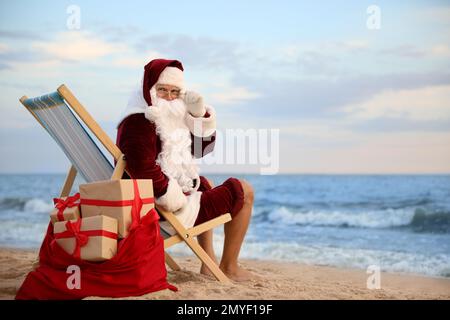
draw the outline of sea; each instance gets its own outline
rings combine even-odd
[[[244,258],[290,262],[367,270],[373,270],[374,266],[383,271],[404,274],[411,274],[450,279],[450,175],[273,175],[269,176],[233,174],[223,175],[205,175],[218,185],[230,177],[244,179],[252,184],[255,192],[255,200],[251,222],[240,256]],[[52,199],[58,195],[65,178],[65,174],[0,174],[0,247],[35,249],[39,248],[49,222],[49,213],[53,208]],[[217,256],[221,254],[223,239],[223,227],[217,227],[214,234],[214,246]],[[186,255],[191,252],[182,244],[170,249],[172,253]],[[84,181],[76,180],[73,191]]]

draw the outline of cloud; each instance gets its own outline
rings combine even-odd
[[[294,138],[281,142],[280,151],[282,171],[293,172],[324,173],[406,173],[450,173],[450,150],[448,146],[450,142],[450,132],[418,132],[386,133],[381,132],[371,133],[355,133],[347,139],[356,143],[340,144],[335,148],[335,140],[331,137],[327,146],[320,144],[316,145],[314,138],[308,140],[304,139]],[[296,156],[291,156],[294,149]]]
[[[211,103],[224,105],[237,104],[241,103],[245,101],[253,100],[261,96],[259,93],[253,92],[248,89],[244,87],[228,87],[223,89],[218,93],[213,93],[208,96],[211,98]]]
[[[299,44],[299,43],[282,46],[279,48],[269,48],[261,59],[269,61],[275,75],[281,74],[288,75],[290,71],[294,77],[303,77],[328,76],[332,77],[343,73],[349,56],[353,57],[358,54],[369,51],[370,47],[368,40],[350,39],[349,40]]]
[[[429,86],[450,85],[450,73],[415,73],[372,75],[365,75],[342,77],[333,79],[276,80],[269,78],[256,78],[243,74],[233,76],[231,82],[235,86],[246,86],[250,91],[264,93],[261,97],[253,100],[245,105],[246,112],[256,114],[260,117],[280,120],[292,118],[312,119],[317,118],[333,118],[338,121],[349,113],[342,109],[347,106],[353,106],[363,104],[383,92],[389,90],[412,90]]]
[[[296,125],[287,123],[282,125],[280,129],[281,136],[290,139],[294,139],[299,142],[305,147],[307,146],[316,148],[320,147],[333,148],[357,144],[361,142],[363,139],[361,135],[357,134],[350,128],[346,127],[345,121],[339,121],[317,119],[313,120],[303,121],[299,120],[294,124]]]
[[[424,49],[414,45],[408,44],[404,44],[385,49],[379,51],[380,54],[394,56],[402,58],[413,58],[418,59],[440,57],[450,57],[450,47],[446,44],[437,44],[430,47],[424,48]]]
[[[431,53],[437,56],[448,57],[450,57],[450,47],[446,44],[440,44],[433,46],[431,49]]]
[[[234,68],[238,65],[239,61],[238,43],[230,41],[215,39],[207,37],[193,37],[186,35],[157,34],[143,37],[136,45],[137,51],[148,50],[157,51],[169,58],[178,59],[186,65],[216,69],[221,68]]]
[[[47,61],[48,57],[41,53],[31,50],[28,48],[19,48],[7,45],[1,46],[0,44],[0,69],[5,70],[19,70],[28,69],[27,72],[34,70],[38,70],[38,68],[42,67],[42,62]]]
[[[26,49],[22,50],[20,49],[12,48],[9,46],[5,46],[2,51],[1,49],[0,52],[0,57],[2,61],[6,63],[15,62],[22,62],[36,61],[40,60],[44,58],[43,55]]]
[[[369,49],[370,45],[368,41],[364,39],[358,39],[350,39],[338,41],[325,41],[314,43],[296,43],[283,46],[279,48],[279,51],[284,53],[292,57],[297,57],[303,53],[301,52],[307,52],[322,53],[326,52],[330,54],[330,55],[338,53],[351,53],[357,51]]]
[[[450,6],[446,5],[448,6],[437,6],[426,8],[422,8],[417,14],[419,17],[425,20],[425,22],[437,23],[445,26],[449,26],[450,24]]]
[[[442,85],[438,86],[431,86],[415,89],[393,90],[386,90],[377,94],[370,99],[362,103],[352,104],[343,107],[342,110],[347,113],[350,118],[356,120],[365,120],[393,118],[409,120],[416,122],[450,121],[450,85]]]
[[[63,72],[61,68],[63,65],[63,61],[56,59],[47,57],[39,54],[33,55],[32,52],[25,52],[19,52],[15,57],[12,53],[5,61],[3,71],[8,73],[14,77],[15,81],[19,81],[16,76],[21,73],[20,80],[33,86],[32,81],[34,83],[33,79],[40,83],[46,82],[42,77],[42,70],[45,70],[45,79],[47,80],[53,77],[60,77]],[[10,80],[11,78],[6,77],[5,79]],[[0,53],[0,59],[2,56]]]
[[[97,59],[97,63],[104,63],[104,59],[110,57],[115,57],[113,64],[119,66],[133,66],[134,52],[131,48],[121,43],[108,42],[95,34],[79,31],[67,31],[58,33],[50,39],[34,41],[18,46],[7,43],[0,43],[0,58],[2,62],[0,69],[13,68],[19,70],[26,68],[34,69],[53,66],[58,67],[63,63],[69,62],[90,62]]]
[[[53,41],[41,42],[36,42],[32,44],[33,48],[38,51],[42,52],[53,58],[62,60],[77,61],[90,60],[104,57],[117,52],[124,50],[124,46],[115,44],[114,45],[103,40],[91,34],[77,31],[70,31],[68,32],[63,32],[58,34]]]
[[[102,25],[100,29],[99,33],[105,36],[105,38],[112,42],[130,42],[131,39],[142,34],[142,30],[136,26],[128,25],[124,26],[120,25],[121,26],[109,25]]]
[[[125,55],[123,55],[119,58],[115,58],[112,62],[113,65],[121,67],[140,68],[143,70],[143,66],[147,64],[150,60],[164,57],[164,55],[156,51],[147,51],[144,53],[139,54],[131,52]]]
[[[47,89],[45,86],[39,85],[35,85],[24,83],[5,81],[0,81],[0,86],[4,88],[13,89],[21,91],[25,90],[23,89],[29,90],[31,89],[39,92],[40,91],[42,92],[46,90]],[[1,99],[0,101],[0,105],[2,103]]]
[[[361,50],[370,48],[369,42],[367,40],[355,39],[352,39],[343,41],[337,42],[335,42],[334,45],[339,48],[339,47],[342,48],[347,51]]]
[[[0,54],[6,53],[6,52],[10,50],[10,46],[4,43],[0,43]]]
[[[15,40],[35,40],[42,39],[44,38],[40,35],[36,33],[28,31],[18,30],[10,31],[12,30],[0,30],[0,38],[3,38]]]
[[[402,44],[404,45],[400,45],[386,49],[380,51],[381,54],[396,56],[400,57],[415,58],[422,58],[427,55],[427,51],[417,48],[416,46],[407,44]]]

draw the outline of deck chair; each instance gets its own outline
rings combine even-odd
[[[126,159],[119,149],[77,99],[65,85],[61,85],[55,92],[34,98],[23,97],[19,100],[59,145],[69,159],[72,165],[69,170],[59,197],[69,196],[78,172],[87,183],[91,182],[112,179],[121,179],[126,169]],[[178,243],[184,242],[209,269],[220,283],[230,281],[200,246],[194,237],[202,233],[227,222],[231,220],[230,213],[225,214],[194,227],[187,229],[182,225],[174,214],[156,206],[157,211],[167,220],[176,232],[172,237],[161,228],[161,233],[164,238],[164,248],[166,249]],[[90,135],[89,131],[94,135],[116,162],[116,166],[114,167]],[[165,262],[173,270],[180,270],[179,264],[165,251]]]

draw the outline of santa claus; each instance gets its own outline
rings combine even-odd
[[[176,60],[154,59],[145,66],[141,85],[132,94],[118,125],[117,144],[127,159],[127,171],[134,179],[152,179],[156,203],[167,210],[174,212],[186,228],[191,227],[226,213],[230,213],[233,219],[224,226],[224,245],[222,257],[219,266],[226,275],[236,281],[248,280],[256,276],[239,266],[238,257],[250,220],[253,204],[253,189],[247,181],[229,177],[222,185],[214,187],[211,181],[200,175],[195,159],[203,156],[213,150],[216,136],[216,114],[213,108],[205,104],[201,95],[185,88],[182,63]],[[213,248],[213,234],[211,230],[198,236],[199,243],[211,258],[217,263]],[[160,226],[169,233],[174,234],[174,230],[164,220]],[[204,274],[210,274],[206,265],[202,265],[200,272]]]

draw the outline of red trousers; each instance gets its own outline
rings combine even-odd
[[[230,213],[233,218],[242,209],[244,202],[244,192],[241,184],[239,180],[235,178],[229,178],[220,185],[212,188],[204,176],[200,176],[201,183],[198,191],[202,191],[199,214],[195,223],[197,225],[212,219],[226,213]]]

